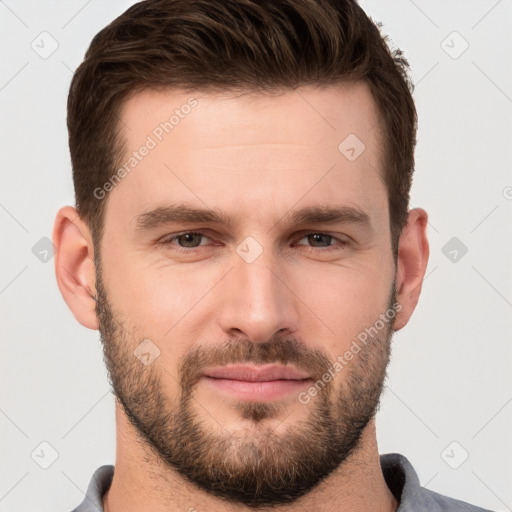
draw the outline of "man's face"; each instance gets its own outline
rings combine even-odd
[[[378,114],[368,88],[363,84],[321,89],[303,88],[278,95],[190,93],[144,91],[127,100],[121,112],[128,173],[109,193],[101,251],[101,263],[97,260],[97,311],[107,364],[116,395],[137,433],[169,467],[212,494],[253,506],[292,502],[311,489],[357,450],[363,431],[375,413],[384,380],[392,334],[395,267],[391,250],[388,206],[379,145]],[[242,365],[254,369],[287,368],[296,374],[258,376],[268,382],[246,382],[257,374],[219,376],[215,371]],[[184,217],[185,207],[221,214],[218,219]],[[314,210],[344,209],[340,217],[293,215]],[[169,207],[179,205],[180,219]]]

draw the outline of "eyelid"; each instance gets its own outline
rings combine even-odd
[[[331,245],[317,247],[304,244],[297,244],[308,248],[315,251],[317,249],[321,252],[327,252],[330,250],[344,250],[350,243],[351,238],[344,234],[345,239],[330,233],[329,231],[313,230],[303,230],[296,233],[294,237],[295,243],[310,235],[319,234],[328,236],[340,243]],[[157,242],[165,246],[173,245],[175,250],[179,252],[192,253],[199,248],[208,246],[208,244],[202,244],[196,247],[182,247],[173,243],[179,237],[187,234],[194,235],[198,235],[213,240],[204,230],[198,229],[200,230],[187,230],[163,237]]]
[[[326,235],[342,243],[346,244],[350,243],[350,238],[346,235],[337,234],[333,234],[329,231],[315,230],[304,230],[297,233],[294,238],[297,240],[300,240],[305,237],[310,235],[319,234]]]
[[[176,247],[183,249],[187,249],[171,243],[181,236],[188,234],[193,235],[199,235],[207,239],[214,240],[203,231],[201,230],[187,230],[170,235],[166,235],[160,238],[157,242],[166,245],[176,245]],[[195,248],[188,248],[191,250],[196,249],[199,247],[203,247],[203,244]]]

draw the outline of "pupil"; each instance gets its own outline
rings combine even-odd
[[[194,242],[194,237],[198,237],[202,235],[193,234],[189,234],[191,233],[182,235],[181,234],[182,242],[184,238],[185,240],[184,242],[186,246],[190,246],[186,244],[190,244],[194,245],[193,240]]]
[[[322,242],[322,238],[323,238],[328,242],[328,239],[331,237],[321,234],[315,234],[313,235],[309,235],[314,238],[313,239],[314,242]],[[326,244],[323,245],[329,245],[328,243]]]

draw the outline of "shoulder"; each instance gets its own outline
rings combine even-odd
[[[443,495],[425,488],[421,486],[416,472],[409,460],[403,455],[395,453],[381,455],[380,458],[382,471],[388,486],[395,496],[399,504],[398,508],[396,512],[419,512],[423,511],[436,512],[492,512],[492,511]]]
[[[460,512],[493,512],[488,509],[484,509],[466,502],[448,497],[422,487],[422,493],[420,501],[424,503],[423,507],[428,507],[428,510],[432,510]],[[438,507],[434,509],[434,505]]]

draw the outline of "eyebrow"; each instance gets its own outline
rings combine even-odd
[[[235,225],[235,219],[219,211],[192,207],[186,204],[174,204],[166,206],[161,206],[136,216],[136,231],[153,230],[163,225],[174,223],[199,223],[221,225],[231,228]],[[283,222],[293,225],[310,224],[321,224],[352,223],[367,227],[372,227],[369,215],[358,208],[346,206],[310,206],[286,214],[275,224]]]

